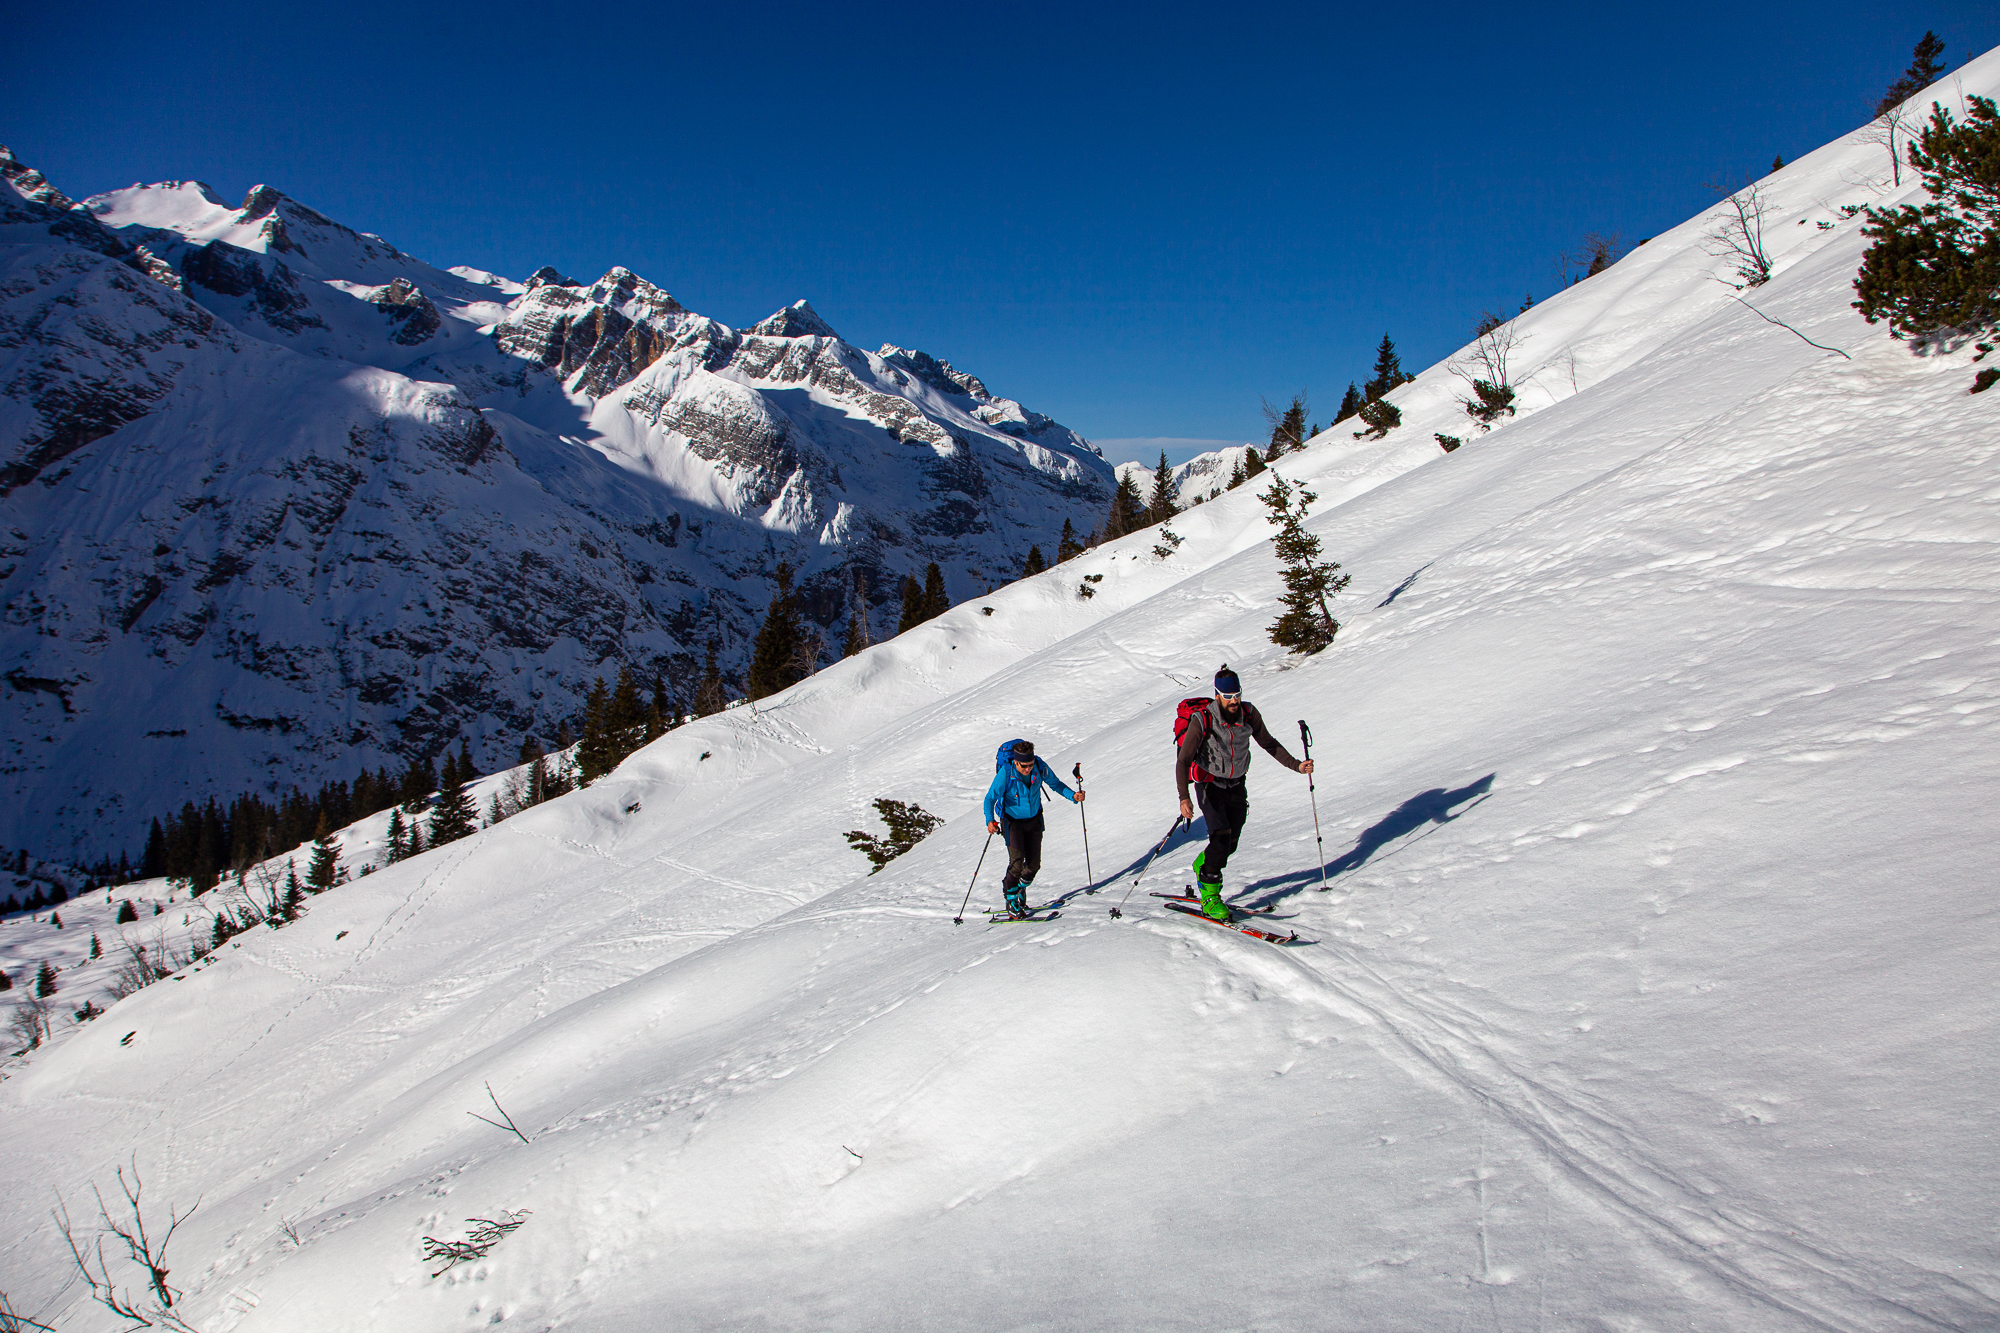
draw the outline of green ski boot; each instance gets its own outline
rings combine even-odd
[[[1023,918],[1029,915],[1025,897],[1025,884],[1004,887],[1004,893],[1007,913],[1016,918]]]
[[[1222,882],[1219,877],[1210,878],[1204,871],[1205,849],[1196,856],[1193,864],[1202,912],[1213,919],[1227,922],[1231,917],[1231,911],[1221,898]]]

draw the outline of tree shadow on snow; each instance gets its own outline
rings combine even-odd
[[[1418,841],[1486,799],[1498,774],[1489,774],[1454,791],[1436,787],[1412,797],[1361,833],[1353,847],[1323,868],[1326,881],[1363,866],[1383,847],[1429,824],[1434,827],[1409,842]],[[1238,905],[1256,908],[1267,907],[1308,887],[1320,888],[1323,876],[1317,867],[1255,882],[1247,887],[1248,894],[1262,894],[1251,900],[1239,900]]]

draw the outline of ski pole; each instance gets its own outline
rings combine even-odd
[[[984,856],[990,847],[993,834],[990,830],[985,844],[982,848],[981,856],[976,864],[974,874],[968,885],[967,895],[961,905],[960,913],[954,917],[954,925],[963,924],[963,914],[969,901],[970,894],[980,869],[983,865]]]
[[[1084,810],[1081,799],[1084,789],[1084,785],[1079,762],[1073,766],[1073,775],[1076,780],[1079,797],[1078,806],[1082,825],[1084,848],[1086,853],[1087,891],[1094,892],[1094,872],[1091,868],[1090,856],[1088,844],[1087,814]]]
[[[1323,840],[1321,837],[1316,804],[1316,790],[1312,773],[1308,773],[1309,797],[1311,799],[1322,881],[1322,892],[1327,890],[1331,887],[1327,882]],[[1312,735],[1304,719],[1300,719],[1299,723],[1302,745],[1307,761],[1311,760]]]
[[[1183,817],[1177,814],[1167,833],[1154,848],[1141,868],[1133,883],[1118,905],[1109,910],[1113,920],[1122,918],[1122,907],[1143,877],[1151,863],[1166,846],[1183,821]]]

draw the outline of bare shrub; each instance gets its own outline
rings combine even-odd
[[[1733,191],[1726,185],[1710,184],[1709,188],[1725,196],[1726,204],[1716,223],[1702,239],[1705,252],[1727,261],[1737,282],[1730,284],[1740,290],[1760,286],[1769,280],[1772,264],[1763,232],[1768,204],[1761,184],[1753,182]]]
[[[21,1313],[14,1308],[5,1292],[0,1290],[0,1333],[28,1333],[29,1329],[42,1333],[54,1333],[53,1326],[40,1322]]]
[[[1501,416],[1514,416],[1517,388],[1510,361],[1521,340],[1509,322],[1487,329],[1463,358],[1448,365],[1450,372],[1467,384],[1472,394],[1459,400],[1467,414],[1487,431]]]
[[[442,1266],[430,1275],[436,1277],[459,1263],[472,1261],[483,1257],[502,1239],[520,1227],[531,1215],[531,1210],[522,1209],[517,1212],[503,1210],[499,1219],[477,1218],[466,1219],[473,1228],[463,1240],[445,1241],[429,1236],[423,1237],[424,1259],[428,1261],[443,1260]]]
[[[129,1181],[123,1165],[116,1172],[124,1202],[115,1217],[101,1190],[93,1182],[92,1189],[101,1215],[91,1234],[80,1238],[61,1197],[53,1213],[80,1273],[91,1288],[91,1297],[119,1316],[145,1327],[162,1327],[182,1333],[197,1333],[174,1309],[175,1300],[183,1294],[168,1283],[167,1249],[176,1228],[199,1207],[200,1199],[184,1213],[168,1208],[169,1226],[156,1239],[142,1212],[143,1184],[134,1157]],[[144,1281],[136,1293],[113,1278],[106,1250],[109,1241],[114,1255],[122,1246],[127,1260],[145,1271]]]
[[[29,992],[17,1003],[9,1021],[9,1029],[20,1044],[15,1054],[24,1054],[37,1048],[50,1037],[53,1007],[49,1000]]]
[[[107,988],[114,999],[121,999],[154,982],[168,977],[192,960],[192,955],[168,948],[162,936],[157,936],[152,943],[127,939],[120,941],[124,954],[114,968]]]

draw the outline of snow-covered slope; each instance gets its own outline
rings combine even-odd
[[[586,286],[545,268],[526,284],[430,266],[260,185],[235,209],[197,182],[136,186],[73,205],[37,173],[0,151],[0,597],[6,745],[0,760],[0,843],[89,860],[138,846],[150,817],[183,802],[348,778],[359,766],[398,768],[464,737],[484,771],[512,760],[523,738],[577,726],[592,681],[628,665],[688,706],[711,639],[727,672],[742,668],[781,561],[789,561],[824,660],[837,651],[860,601],[878,638],[898,622],[900,580],[937,563],[958,600],[1012,578],[1032,544],[1052,545],[1066,519],[1086,529],[1110,497],[1111,469],[1084,439],[922,352],[851,347],[803,301],[742,332],[696,314],[624,268]]]
[[[2000,700],[2000,431],[1962,356],[1919,359],[1846,309],[1862,242],[1839,206],[1867,198],[1879,148],[1846,139],[1768,182],[1796,236],[1754,303],[1852,358],[1826,353],[1749,314],[1713,280],[1698,218],[1520,321],[1545,400],[1447,457],[1429,436],[1454,424],[1442,368],[1397,391],[1406,426],[1379,443],[1325,437],[1276,467],[1320,493],[1312,527],[1353,574],[1335,647],[1301,662],[1268,646],[1278,582],[1252,486],[1175,519],[1187,542],[1163,562],[1144,532],[979,599],[767,701],[674,731],[594,787],[315,900],[308,917],[128,999],[0,1085],[0,1253],[17,1305],[81,1330],[114,1325],[70,1286],[44,1211],[136,1154],[153,1208],[202,1200],[170,1255],[187,1317],[204,1330],[775,1328],[1976,1330],[2000,1324],[1991,892]],[[1157,910],[1143,890],[1179,885],[1198,841],[1178,837],[1117,921],[1108,916],[1171,816],[1170,716],[1227,659],[1288,744],[1302,717],[1318,732],[1317,819],[1303,782],[1260,757],[1231,896],[1274,906],[1307,943],[1283,950]],[[1051,925],[951,924],[986,841],[977,807],[997,741],[1020,733],[1088,780],[1090,894],[1077,812],[1053,805],[1042,891],[1068,900]],[[877,795],[920,802],[948,824],[873,878],[844,841]],[[483,1259],[432,1277],[421,1245],[509,1208],[530,1216]],[[1967,91],[2000,89],[2000,57],[1963,71]],[[481,1123],[492,1094],[529,1141]],[[973,901],[996,898],[989,853]]]

